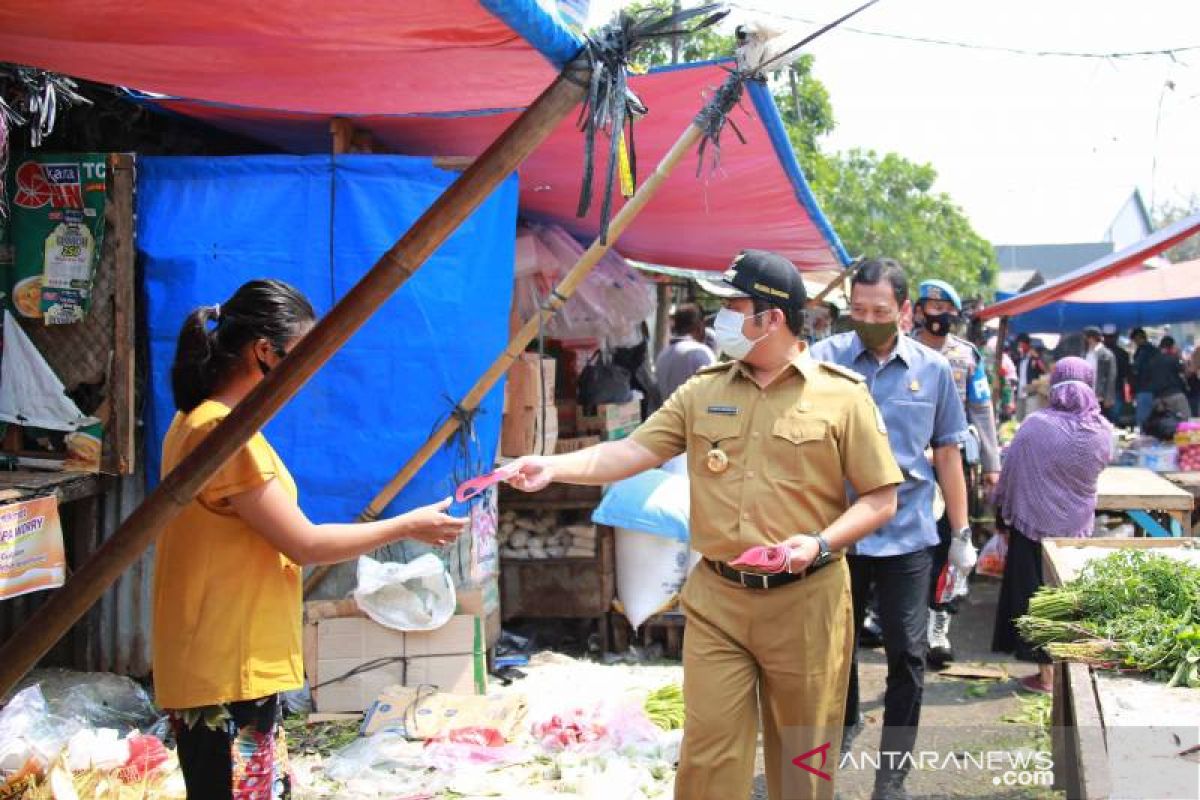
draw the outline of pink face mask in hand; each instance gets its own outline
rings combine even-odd
[[[748,567],[761,570],[770,573],[779,573],[787,570],[790,559],[789,548],[785,545],[774,545],[772,546],[758,546],[752,547],[743,552],[739,557],[729,564],[734,567]]]
[[[494,485],[512,478],[517,474],[517,470],[511,466],[504,467],[486,475],[476,477],[465,481],[457,487],[455,494],[455,502],[462,503],[475,498]]]

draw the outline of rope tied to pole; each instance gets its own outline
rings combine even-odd
[[[654,41],[692,34],[720,22],[729,12],[714,4],[665,15],[653,10],[640,13],[619,12],[614,21],[585,38],[583,52],[592,70],[577,126],[584,134],[584,170],[577,217],[585,217],[590,210],[594,191],[597,135],[603,131],[609,138],[609,151],[600,216],[600,242],[606,243],[612,208],[612,194],[619,167],[627,165],[626,186],[637,187],[637,163],[634,142],[634,122],[649,110],[629,86],[628,77],[633,67],[632,58],[638,51]],[[692,27],[687,24],[697,20]]]

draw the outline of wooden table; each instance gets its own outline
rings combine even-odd
[[[1163,477],[1180,488],[1190,493],[1194,499],[1200,499],[1200,472],[1181,472],[1163,473]],[[1200,518],[1193,512],[1191,536],[1200,536]]]
[[[1172,688],[1140,676],[1130,676],[1092,668],[1080,663],[1056,662],[1051,723],[1055,787],[1065,791],[1068,798],[1099,799],[1137,797],[1189,796],[1179,788],[1195,786],[1196,762],[1177,755],[1182,750],[1197,744],[1196,719],[1200,718],[1200,693],[1194,689]],[[1071,549],[1094,547],[1109,549],[1154,549],[1181,548],[1182,541],[1163,538],[1105,538],[1099,539],[1043,539],[1044,574],[1047,585],[1058,586],[1076,577],[1079,560],[1068,557]]]
[[[1178,526],[1178,535],[1193,535],[1190,519],[1195,500],[1191,493],[1148,469],[1135,467],[1107,467],[1099,476],[1097,492],[1098,497],[1097,511],[1118,511],[1127,513],[1136,524],[1151,535],[1163,535],[1161,527],[1154,522],[1147,512],[1158,511],[1167,513]]]

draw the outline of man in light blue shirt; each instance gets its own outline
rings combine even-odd
[[[851,316],[854,330],[819,341],[812,348],[813,358],[845,366],[863,375],[882,416],[894,454],[906,480],[899,490],[899,510],[891,522],[857,543],[854,554],[849,556],[857,637],[863,624],[869,588],[874,584],[888,665],[881,746],[882,758],[875,784],[874,800],[908,798],[903,786],[911,761],[902,757],[914,747],[922,700],[927,642],[928,590],[932,560],[929,548],[939,542],[934,512],[935,466],[953,531],[966,531],[969,542],[967,502],[959,445],[967,434],[967,424],[950,365],[944,356],[900,333],[900,322],[911,318],[907,278],[899,262],[884,258],[865,261],[852,281]],[[853,663],[847,703],[847,746],[860,724],[857,666]],[[951,546],[950,562],[969,558],[959,535]],[[934,457],[932,465],[924,452],[932,446]]]

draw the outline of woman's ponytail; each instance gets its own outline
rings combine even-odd
[[[210,395],[213,389],[214,370],[213,363],[215,330],[209,326],[219,322],[219,306],[207,306],[195,309],[189,314],[180,331],[171,376],[173,394],[176,407],[183,412],[189,412]]]

